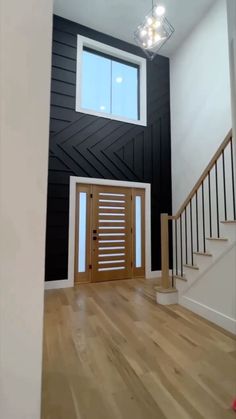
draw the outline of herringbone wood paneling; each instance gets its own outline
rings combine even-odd
[[[152,266],[154,270],[160,269],[160,212],[171,212],[171,159],[170,136],[169,85],[169,59],[159,56],[152,62],[147,61],[147,86],[148,126],[144,127],[75,112],[76,68],[76,54],[77,34],[81,34],[124,50],[141,55],[140,50],[134,46],[61,18],[54,16],[52,63],[50,134],[47,223],[46,260],[46,280],[67,279],[69,206],[69,176],[77,176],[103,178],[144,182],[152,183]]]

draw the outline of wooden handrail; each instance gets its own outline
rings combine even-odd
[[[184,202],[180,208],[175,215],[169,216],[169,220],[174,220],[178,219],[192,199],[200,187],[203,182],[206,178],[208,174],[212,169],[222,153],[225,149],[232,139],[232,129],[231,129],[222,143],[212,158],[210,162],[204,171]]]

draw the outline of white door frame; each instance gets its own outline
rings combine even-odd
[[[104,179],[89,178],[70,176],[70,190],[69,213],[69,235],[68,258],[68,279],[62,280],[45,282],[45,289],[65,288],[74,286],[74,271],[75,249],[75,222],[76,200],[76,188],[77,184],[88,184],[95,185],[114,186],[128,188],[145,189],[145,274],[146,278],[159,277],[159,271],[152,271],[151,268],[151,186],[149,183],[145,183]]]

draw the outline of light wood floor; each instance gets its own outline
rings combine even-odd
[[[167,308],[156,305],[154,298],[153,283],[140,280],[129,280],[109,283],[84,285],[74,289],[47,291],[45,298],[45,323],[42,413],[42,419],[196,419],[221,419],[236,418],[236,414],[230,408],[232,400],[236,395],[236,343],[233,337],[181,307],[176,305]]]

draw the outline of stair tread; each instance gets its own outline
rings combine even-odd
[[[226,221],[221,221],[222,224],[236,224],[236,220],[224,220]]]
[[[174,275],[174,278],[177,279],[187,282],[187,278],[184,276],[178,275]]]
[[[215,241],[228,241],[228,239],[226,238],[218,237],[220,238],[216,237],[210,237],[206,238],[206,240]]]
[[[199,267],[196,265],[184,264],[183,266],[191,269],[198,270],[199,270]]]
[[[205,252],[194,252],[195,255],[203,256],[212,257],[213,255],[211,253]]]

